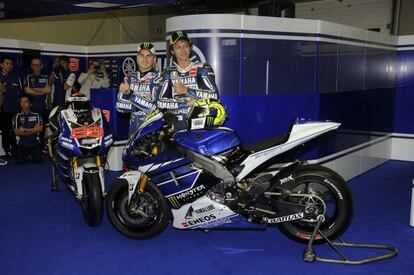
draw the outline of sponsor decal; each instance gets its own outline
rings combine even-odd
[[[178,79],[183,83],[181,84],[188,85],[193,84],[197,84],[197,83],[196,79],[197,78],[189,76],[191,77],[186,77],[172,79],[172,82],[174,86],[178,81]]]
[[[283,184],[290,181],[294,181],[293,175],[290,175],[286,177],[279,180],[281,185],[282,184]]]
[[[93,138],[91,139],[82,139],[81,142],[82,145],[90,145],[94,144],[98,142],[97,139]]]
[[[175,196],[175,198],[179,199],[184,199],[190,198],[195,196],[200,192],[206,189],[207,188],[203,185],[199,185],[201,186],[198,186],[193,189],[186,191]]]
[[[60,139],[67,142],[72,143],[73,140],[62,136]]]
[[[149,109],[152,109],[154,106],[154,104],[140,97],[136,97],[138,98],[135,98],[134,102],[136,102],[136,103]]]
[[[188,220],[181,223],[184,228],[186,228],[200,224],[204,223],[209,222],[216,219],[216,216],[213,214],[209,214],[211,215],[201,217],[196,219]]]
[[[308,241],[311,237],[311,234],[307,234],[299,232],[296,232],[295,235],[300,238],[304,239],[308,239]],[[321,235],[317,234],[315,235],[315,239],[320,239],[322,238]]]
[[[113,143],[113,139],[108,139],[110,140],[106,140],[104,144],[105,144],[105,147],[107,147],[111,144]]]
[[[168,102],[158,102],[158,107],[162,109],[178,109],[178,103]]]
[[[135,83],[130,85],[131,90],[135,91],[133,92],[144,93],[149,93],[150,91],[150,85],[141,83]]]
[[[174,197],[169,197],[168,200],[173,208],[178,209],[181,205],[179,201]]]
[[[191,76],[196,76],[197,74],[197,68],[194,68],[194,67],[190,69],[189,74]]]
[[[206,117],[202,118],[195,118],[191,120],[191,129],[199,129],[204,128]]]
[[[267,223],[278,223],[290,221],[300,219],[304,217],[304,213],[303,212],[299,212],[301,213],[298,213],[290,215],[280,217],[272,218],[263,217],[262,220]]]
[[[194,213],[199,214],[200,214],[214,210],[215,208],[211,203],[210,205],[203,207],[194,210]]]
[[[68,142],[63,141],[61,144],[61,146],[62,146],[71,150],[75,149],[74,148],[74,145],[72,144],[66,143]]]
[[[185,219],[191,219],[193,218],[193,214],[202,214],[208,212],[209,212],[215,209],[213,205],[211,204],[207,206],[206,206],[196,209],[193,208],[193,206],[190,206],[185,216]]]
[[[231,218],[232,217],[228,217],[230,216],[215,220],[205,223],[202,224],[197,227],[200,228],[212,228],[220,226],[224,224],[227,224],[232,223]]]

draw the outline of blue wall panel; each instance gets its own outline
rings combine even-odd
[[[226,107],[228,112],[229,118],[225,125],[236,130],[245,143],[250,143],[283,134],[287,133],[290,124],[295,118],[300,117],[315,119],[319,119],[318,112],[318,95],[313,92],[308,94],[287,94],[263,96],[223,96],[222,101]]]
[[[268,94],[291,93],[309,93],[314,92],[315,78],[316,46],[316,42],[261,39],[243,39],[242,52],[242,68],[243,72],[242,83],[243,85],[242,90],[244,95],[257,94],[266,94],[266,73],[267,63],[269,68],[268,87]]]
[[[405,53],[406,57],[405,62],[405,79],[404,86],[413,86],[414,84],[414,51],[406,51]]]
[[[367,91],[356,91],[341,93],[329,93],[320,95],[320,116],[332,119],[333,120],[342,123],[342,129],[358,130],[363,131],[370,131],[393,132],[395,92],[393,88],[387,88],[385,89],[378,89]]]
[[[398,51],[396,54],[396,63],[397,61],[396,67],[395,86],[396,87],[401,87],[405,86],[406,82],[406,57],[406,51]]]
[[[389,65],[388,51],[383,49],[371,48],[366,48],[365,74],[365,89],[379,89],[387,87],[388,74],[388,70],[390,70]]]
[[[394,132],[401,133],[409,133],[414,134],[414,86],[408,86],[406,87],[401,87],[396,89],[395,115],[394,124]]]
[[[339,49],[338,81],[337,91],[360,91],[364,89],[364,76],[365,54],[365,48],[363,47],[350,45],[340,44]]]
[[[332,92],[336,92],[337,88],[338,68],[338,62],[339,44],[333,43],[319,42],[319,48],[317,66],[317,80],[318,86],[317,91],[321,93]]]
[[[240,39],[236,38],[222,38],[211,37],[207,38],[192,38],[192,42],[201,50],[205,57],[207,63],[209,63],[214,69],[216,77],[216,82],[221,96],[222,95],[238,95],[241,89],[240,84],[241,71],[240,66]]]

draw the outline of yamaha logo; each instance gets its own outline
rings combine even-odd
[[[124,75],[129,75],[131,73],[136,71],[136,65],[135,61],[130,57],[128,57],[124,59],[122,66],[122,68]]]

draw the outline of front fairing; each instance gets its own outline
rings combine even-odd
[[[91,110],[90,117],[91,121],[88,123],[81,124],[78,118],[74,113],[74,112],[68,109],[61,112],[58,117],[58,121],[60,132],[57,145],[60,152],[69,157],[89,155],[102,155],[106,154],[113,142],[113,136],[110,131],[108,123],[103,117],[100,109],[95,109]]]

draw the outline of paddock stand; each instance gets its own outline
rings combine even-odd
[[[333,242],[327,238],[319,228],[321,224],[324,220],[324,216],[320,215],[317,217],[318,221],[310,239],[307,246],[304,250],[303,254],[303,258],[305,262],[309,262],[311,263],[316,261],[326,263],[346,264],[353,265],[357,265],[361,264],[374,262],[394,257],[398,254],[398,248],[388,245],[369,244],[363,243],[347,243],[342,239],[338,237],[339,242]],[[353,260],[349,259],[340,251],[339,251],[338,247],[346,247],[379,250],[386,250],[390,252],[377,256],[372,257],[368,257],[357,260]],[[313,248],[313,242],[317,233],[319,233],[322,237],[341,259],[317,257],[314,249]]]
[[[51,190],[53,192],[59,192],[56,172],[55,162],[52,150],[51,138],[46,139],[48,140],[47,147],[48,145],[48,152],[51,162],[52,175]]]

